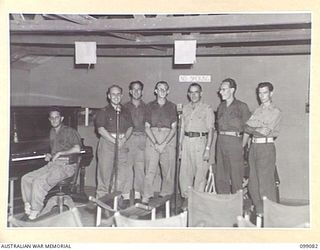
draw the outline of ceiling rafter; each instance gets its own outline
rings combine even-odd
[[[196,54],[198,56],[228,56],[251,55],[267,54],[274,55],[281,54],[281,55],[285,54],[289,55],[296,54],[310,54],[310,45],[283,45],[281,46],[261,46],[239,47],[222,47],[202,48],[198,48]],[[158,50],[151,48],[97,48],[97,55],[100,56],[173,56],[173,48]],[[25,54],[31,55],[54,56],[52,55],[61,56],[74,56],[74,48],[56,47],[51,47],[45,48],[41,47],[30,47],[26,48],[18,46],[12,46],[13,50],[23,49]]]
[[[175,40],[197,40],[197,45],[206,44],[212,44],[262,42],[266,42],[270,41],[275,42],[279,41],[283,42],[297,40],[295,41],[302,40],[310,41],[311,37],[311,29],[302,29],[300,30],[289,30],[279,31],[257,32],[234,33],[204,34],[193,34],[187,35],[177,34],[169,36],[161,36],[157,35],[153,36],[146,36],[134,34],[126,34],[123,36],[117,33],[110,36],[74,35],[73,36],[51,35],[11,35],[10,39],[12,44],[37,45],[41,44],[46,45],[73,45],[75,41],[96,41],[98,46],[100,45],[117,46],[146,46],[144,45],[155,46],[164,45],[168,46],[173,45]]]
[[[310,25],[311,14],[234,14],[232,15],[211,15],[195,16],[177,17],[157,16],[157,18],[145,18],[123,19],[98,19],[88,21],[87,25],[81,25],[61,20],[47,20],[43,21],[29,20],[11,20],[10,25],[11,32],[55,32],[106,31],[128,31],[151,30],[165,30],[188,29],[199,29],[211,27],[209,29],[220,28],[251,26],[268,26],[291,25],[301,24]]]

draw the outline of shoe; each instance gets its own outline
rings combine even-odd
[[[141,200],[141,204],[145,205],[149,205],[149,198],[144,198]]]
[[[118,204],[118,208],[121,210],[123,210],[129,207],[130,205],[130,200],[128,199],[120,199],[119,203]]]
[[[134,193],[135,199],[140,199],[141,201],[141,196],[140,192],[136,191],[135,190],[135,195]]]
[[[20,219],[22,221],[29,221],[29,217],[28,219],[29,215],[25,213]]]
[[[188,199],[186,198],[184,198],[181,206],[181,209],[185,211],[188,207]]]
[[[29,218],[28,216],[29,220],[35,220],[38,216],[40,212],[41,211],[31,210],[30,213]]]
[[[24,202],[24,207],[25,213],[26,215],[30,215],[31,211],[31,207],[30,203],[26,202],[25,204]]]
[[[142,203],[141,199],[139,197],[137,200],[137,197],[134,201],[134,204],[138,203]]]

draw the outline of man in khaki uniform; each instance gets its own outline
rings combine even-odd
[[[206,104],[201,101],[202,93],[202,87],[197,83],[192,83],[188,89],[188,97],[190,101],[183,109],[182,118],[180,142],[180,146],[182,146],[180,176],[180,182],[181,194],[183,198],[187,198],[187,194],[188,186],[192,186],[197,191],[204,191],[206,180],[206,176],[209,166],[210,150],[212,142],[214,127],[214,114],[210,105]]]

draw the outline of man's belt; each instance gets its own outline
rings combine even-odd
[[[185,132],[184,135],[190,137],[195,137],[208,136],[208,132]]]
[[[230,136],[241,137],[242,136],[242,132],[228,131],[219,131],[219,134],[222,135],[226,135]]]
[[[124,133],[122,134],[117,135],[120,136],[117,138],[121,139],[125,137],[125,134]],[[110,133],[110,135],[114,138],[116,138],[116,133]]]
[[[252,143],[272,143],[274,142],[274,138],[272,137],[263,137],[259,138],[253,137],[252,139]]]

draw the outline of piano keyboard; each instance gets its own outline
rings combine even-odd
[[[16,162],[21,161],[28,160],[41,159],[45,158],[46,154],[42,154],[42,155],[31,156],[21,157],[12,158],[12,162]],[[81,154],[87,153],[86,152],[85,150],[81,150],[80,153]]]

